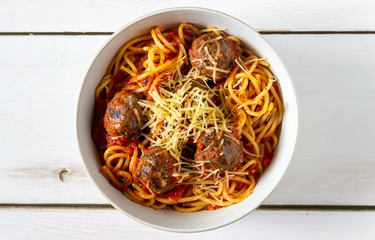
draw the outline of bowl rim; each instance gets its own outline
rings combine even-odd
[[[243,218],[258,208],[270,195],[277,187],[289,167],[295,153],[299,137],[300,123],[300,119],[299,102],[295,85],[288,68],[278,53],[259,32],[254,29],[246,23],[239,19],[223,12],[207,8],[187,6],[185,7],[174,7],[162,9],[145,14],[130,21],[112,34],[101,46],[93,57],[88,66],[80,88],[76,104],[75,119],[75,124],[76,142],[81,158],[80,158],[86,172],[91,180],[107,201],[118,210],[130,218],[147,226],[161,230],[172,232],[191,233],[209,231],[223,227],[233,223]],[[265,197],[251,210],[243,213],[234,220],[224,221],[212,227],[204,227],[192,229],[174,228],[163,227],[143,220],[129,213],[117,205],[101,188],[89,170],[87,161],[84,160],[81,144],[81,139],[78,128],[79,122],[79,113],[81,109],[81,97],[86,81],[94,63],[104,48],[106,48],[117,35],[134,24],[155,15],[180,11],[200,11],[223,16],[243,25],[252,31],[262,39],[265,45],[273,51],[278,58],[281,64],[288,76],[290,84],[294,94],[296,116],[295,117],[296,131],[294,144],[285,169],[280,176],[277,182],[269,193],[265,194]]]

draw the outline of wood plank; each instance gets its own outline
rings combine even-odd
[[[294,160],[281,183],[264,204],[349,205],[375,205],[375,173],[375,149],[372,145],[375,141],[375,126],[371,123],[375,116],[375,61],[375,35],[267,35],[266,38],[275,48],[288,65],[294,78],[300,103],[300,117],[301,121],[300,136]],[[0,94],[0,147],[3,163],[0,169],[0,203],[108,203],[95,188],[82,168],[75,141],[74,124],[74,113],[79,88],[90,61],[107,36],[1,36],[0,70],[2,74]],[[62,167],[71,170],[65,182],[59,181],[57,174]]]
[[[89,64],[101,45],[108,36],[77,37],[73,36],[66,37],[44,36],[32,37],[1,37],[0,71],[4,74],[1,81],[4,87],[0,88],[0,101],[8,104],[0,104],[0,148],[3,152],[1,157],[5,163],[0,171],[0,181],[3,185],[0,191],[2,198],[1,202],[44,202],[48,203],[81,202],[106,202],[97,189],[92,185],[81,164],[75,138],[74,118],[80,87]],[[58,172],[65,167],[70,170],[64,183],[58,179]],[[77,195],[73,192],[82,193]]]
[[[279,35],[267,38],[276,48],[289,67],[294,78],[299,100],[300,114],[300,132],[298,144],[293,161],[284,179],[267,202],[273,204],[286,202],[290,204],[310,203],[317,204],[339,205],[345,203],[359,205],[374,205],[375,197],[375,191],[372,191],[375,181],[374,171],[375,167],[375,149],[373,145],[375,141],[375,127],[372,120],[375,116],[375,52],[374,35],[364,37],[352,35],[294,36],[292,40]]]
[[[168,0],[161,1],[145,0],[141,1],[105,0],[64,1],[52,0],[38,0],[34,1],[14,0],[7,1],[2,0],[0,11],[0,32],[91,32],[112,32],[134,19],[151,12],[166,8],[184,6],[187,2],[180,0],[176,1]],[[211,0],[207,1],[189,0],[189,6],[209,8],[225,12],[246,22],[258,30],[299,31],[375,31],[375,2],[370,0],[332,0],[323,2],[312,0],[301,1],[297,0],[275,1],[254,1],[248,2],[240,0]]]
[[[31,236],[35,239],[76,239],[79,235],[79,239],[105,239],[109,236],[113,239],[120,239],[135,240],[150,239],[150,234],[154,240],[169,239],[179,239],[183,240],[194,239],[244,239],[285,239],[296,240],[303,239],[307,240],[318,239],[333,239],[350,240],[354,239],[365,240],[375,239],[375,212],[301,211],[256,211],[242,219],[226,227],[208,232],[187,234],[171,233],[153,229],[136,222],[117,211],[112,210],[78,209],[0,209],[0,238],[5,239],[22,239],[26,236]]]

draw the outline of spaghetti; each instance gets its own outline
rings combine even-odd
[[[283,117],[283,107],[276,78],[269,69],[269,64],[265,58],[259,58],[236,37],[227,35],[223,30],[212,27],[201,29],[189,23],[182,23],[176,28],[165,30],[160,27],[153,28],[149,34],[134,39],[125,44],[113,58],[95,93],[96,100],[93,139],[98,148],[103,165],[101,171],[108,181],[132,201],[156,209],[162,209],[170,206],[181,212],[193,212],[203,209],[212,210],[238,203],[248,197],[252,192],[261,173],[269,166],[278,143],[281,122]],[[124,118],[132,116],[131,123],[134,131],[127,135],[121,134],[122,129],[109,129],[108,121],[119,116],[120,111],[130,111]],[[151,173],[161,178],[156,180],[145,173],[146,169],[156,169],[160,173]],[[139,105],[126,108],[119,101],[131,102]],[[125,124],[127,132],[130,125],[116,122],[116,124]],[[141,164],[149,164],[143,170]],[[167,172],[170,176],[159,175]],[[226,150],[224,144],[229,144]]]

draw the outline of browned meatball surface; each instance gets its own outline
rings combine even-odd
[[[220,39],[214,34],[203,34],[193,42],[192,46],[189,52],[191,64],[195,68],[199,71],[199,74],[206,76],[213,79],[213,71],[206,68],[207,67],[214,67],[219,68],[224,70],[229,71],[233,68],[235,61],[237,57],[236,44],[231,40],[224,36]],[[218,71],[216,71],[215,75],[215,79],[219,80],[229,76],[230,73]]]
[[[198,139],[197,144],[197,150],[195,154],[195,161],[210,161],[205,165],[209,168],[213,170],[219,169],[221,174],[227,170],[231,170],[239,164],[242,159],[242,146],[238,142],[233,139],[228,137],[221,132],[213,132],[209,134],[204,134]]]
[[[108,134],[112,136],[123,136],[127,138],[135,139],[139,136],[141,132],[141,128],[145,121],[142,115],[142,110],[137,101],[144,99],[143,95],[130,92],[123,90],[116,93],[113,99],[108,103],[106,111],[104,118],[104,126]]]
[[[147,150],[139,160],[135,170],[135,175],[144,185],[149,187],[154,192],[159,194],[164,193],[173,189],[177,184],[177,179],[171,175],[178,170],[176,168],[174,165],[177,161],[171,155],[168,150],[164,150],[160,148],[152,148]]]

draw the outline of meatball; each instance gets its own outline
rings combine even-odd
[[[152,148],[144,152],[143,156],[140,158],[138,163],[134,172],[136,180],[137,179],[150,189],[156,193],[161,194],[171,190],[177,185],[177,179],[171,175],[178,170],[174,165],[177,161],[171,155],[168,150],[164,150],[160,148]]]
[[[146,120],[142,116],[142,111],[140,106],[138,103],[139,100],[144,99],[143,95],[129,92],[125,90],[123,90],[116,93],[113,99],[108,103],[106,111],[104,118],[104,126],[108,134],[112,136],[122,136],[127,138],[134,139],[140,135],[142,126]]]
[[[235,61],[237,57],[236,44],[225,36],[222,36],[222,38],[217,40],[217,36],[213,34],[203,34],[194,41],[191,48],[189,52],[190,58],[191,63],[194,68],[198,70],[199,74],[206,76],[213,79],[213,70],[208,69],[205,67],[214,67],[229,71],[233,68]],[[216,71],[215,75],[215,79],[218,80],[224,79],[225,77],[229,76],[230,72]]]
[[[219,173],[223,173],[227,170],[232,170],[239,164],[242,159],[242,146],[238,142],[231,138],[225,135],[221,132],[214,132],[210,133],[206,133],[199,137],[197,143],[197,150],[195,154],[195,161],[210,161],[207,163],[204,166],[212,170],[220,169]]]

